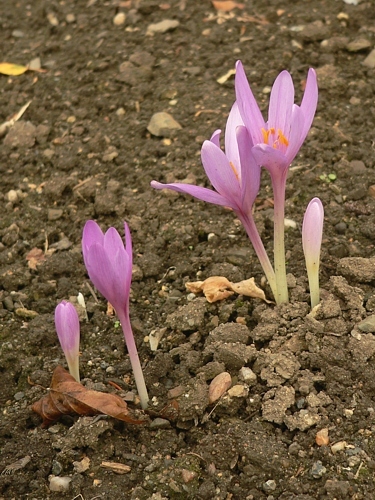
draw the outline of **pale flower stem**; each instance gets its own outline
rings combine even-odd
[[[286,303],[289,301],[286,274],[285,252],[284,231],[285,205],[286,174],[274,180],[272,177],[272,181],[274,196],[274,259],[277,294],[276,304]]]
[[[320,300],[319,277],[319,263],[311,265],[307,265],[307,271],[310,291],[311,307],[312,309],[319,304]]]
[[[146,409],[149,398],[140,362],[130,322],[129,316],[120,312],[116,311],[120,321],[124,335],[127,348],[132,368],[137,389],[142,409]]]
[[[239,217],[244,227],[256,253],[256,254],[265,274],[275,299],[278,304],[278,297],[276,284],[275,273],[269,259],[260,236],[254,220],[252,216],[238,214]]]
[[[77,354],[76,358],[72,359],[69,359],[67,358],[66,357],[70,375],[74,377],[77,382],[80,382],[79,367],[79,357]]]

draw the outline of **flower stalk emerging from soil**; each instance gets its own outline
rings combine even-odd
[[[151,186],[157,189],[167,188],[179,192],[189,194],[201,200],[226,207],[233,210],[242,223],[252,244],[264,271],[276,300],[277,296],[275,274],[266,252],[253,218],[252,208],[260,187],[260,169],[252,154],[253,143],[250,135],[244,124],[238,109],[237,103],[234,103],[227,121],[225,133],[225,154],[220,147],[220,130],[215,131],[210,140],[204,142],[201,151],[201,160],[207,176],[215,190],[190,184],[180,183],[163,184],[156,181],[151,181]]]
[[[267,123],[263,118],[259,107],[251,90],[241,62],[237,61],[236,68],[235,89],[239,112],[253,144],[251,150],[258,165],[265,167],[270,173],[274,196],[274,258],[277,292],[276,303],[288,302],[288,295],[286,275],[284,233],[285,197],[286,180],[289,167],[298,152],[310,129],[317,105],[318,91],[316,74],[313,69],[309,69],[304,95],[300,106],[294,104],[294,88],[291,76],[287,71],[282,71],[276,79],[271,91]]]
[[[80,381],[79,370],[79,355],[80,333],[80,327],[78,314],[73,304],[67,301],[63,301],[55,308],[55,327],[61,346],[66,358],[70,374],[79,382]]]
[[[121,324],[132,367],[137,388],[142,408],[146,408],[149,399],[129,317],[129,298],[132,275],[132,245],[130,231],[128,225],[124,222],[125,232],[125,244],[116,229],[111,226],[104,235],[97,222],[91,220],[86,222],[83,232],[82,243],[83,258],[89,277],[97,289],[114,307]]]
[[[324,215],[324,211],[322,203],[319,198],[313,198],[310,202],[305,213],[302,228],[302,242],[306,265],[309,283],[311,302],[311,307],[313,308],[320,302],[319,279],[319,275],[320,255],[322,239]]]

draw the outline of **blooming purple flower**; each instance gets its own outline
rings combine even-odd
[[[132,275],[132,245],[130,231],[128,225],[124,222],[125,232],[125,244],[116,229],[111,226],[104,235],[97,222],[91,220],[86,222],[83,232],[82,243],[82,250],[85,265],[90,278],[94,285],[99,291],[114,307],[121,323],[142,407],[147,408],[148,396],[147,391],[130,322],[129,311],[129,298]]]
[[[70,374],[79,382],[80,379],[79,374],[79,355],[80,333],[80,327],[78,314],[73,304],[67,301],[63,301],[55,308],[55,327],[60,343],[68,364]]]
[[[178,192],[189,194],[201,200],[226,207],[233,210],[244,226],[257,254],[274,294],[276,290],[274,284],[274,273],[254,222],[252,214],[252,208],[260,187],[260,167],[256,162],[251,152],[253,145],[251,137],[244,124],[239,111],[237,103],[235,102],[228,117],[225,132],[225,154],[220,147],[220,130],[215,131],[210,140],[204,142],[201,151],[201,160],[206,173],[215,191],[204,187],[182,183],[163,184],[156,181],[151,181],[151,186],[157,189],[168,188]]]
[[[286,275],[284,233],[285,196],[286,180],[289,166],[299,150],[310,128],[317,107],[318,91],[316,73],[313,69],[309,69],[304,95],[300,106],[294,105],[294,88],[291,76],[287,71],[283,71],[278,75],[271,91],[267,123],[263,118],[262,114],[251,90],[241,62],[237,61],[236,68],[235,89],[238,106],[241,117],[253,143],[251,150],[258,165],[265,167],[270,173],[274,196],[274,261],[277,292],[276,303],[288,302],[288,293]]]
[[[251,139],[243,123],[236,103],[234,103],[228,118],[225,133],[225,154],[220,148],[220,130],[215,131],[210,140],[204,142],[201,151],[201,160],[206,173],[215,191],[199,186],[182,183],[163,184],[156,181],[151,181],[151,186],[157,189],[168,188],[183,193],[189,194],[201,200],[233,209],[237,213],[249,214],[258,192],[260,183],[260,170],[250,152],[252,145]]]
[[[121,237],[115,228],[110,227],[104,235],[98,224],[91,220],[86,222],[83,232],[82,245],[83,259],[90,278],[94,285],[105,298],[110,302],[117,312],[123,310],[128,312],[129,308],[129,297],[132,274],[132,245],[130,233],[128,225],[125,222],[125,247]]]
[[[302,228],[302,242],[308,276],[309,282],[311,301],[312,308],[319,303],[320,298],[319,289],[319,275],[320,255],[322,239],[324,216],[324,209],[321,200],[318,198],[313,198],[310,202],[305,213]]]
[[[235,83],[236,97],[241,117],[251,137],[254,146],[252,151],[258,164],[263,166],[269,170],[272,176],[279,171],[287,170],[303,143],[311,126],[317,106],[318,96],[317,77],[314,69],[310,69],[308,73],[304,95],[300,106],[294,104],[294,85],[290,74],[286,71],[282,71],[276,79],[271,91],[268,115],[268,122],[265,121],[248,83],[242,64],[239,60],[236,64],[236,74]]]

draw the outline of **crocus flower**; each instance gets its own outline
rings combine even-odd
[[[132,245],[130,231],[128,226],[125,222],[125,245],[116,229],[112,227],[104,234],[96,222],[91,220],[86,222],[83,232],[82,247],[84,262],[89,276],[94,285],[99,291],[114,307],[122,327],[142,408],[147,408],[148,395],[130,322],[129,311],[129,298],[132,275]]]
[[[61,346],[66,358],[70,374],[79,382],[80,381],[79,370],[79,355],[80,333],[80,327],[78,314],[73,304],[67,301],[63,301],[55,308],[55,327]]]
[[[273,292],[276,298],[275,275],[254,222],[252,208],[260,187],[260,168],[255,161],[251,151],[253,144],[249,133],[244,125],[236,102],[234,103],[227,120],[225,135],[225,154],[220,147],[220,130],[215,131],[210,140],[204,142],[201,151],[201,160],[207,176],[215,190],[190,184],[180,183],[163,184],[156,181],[151,181],[151,186],[157,189],[167,188],[179,192],[189,194],[201,200],[226,207],[232,209],[241,221],[253,245]]]
[[[263,118],[262,114],[251,90],[241,62],[237,61],[236,68],[235,89],[240,115],[253,143],[252,152],[258,165],[265,167],[270,173],[274,196],[274,245],[275,269],[278,297],[278,302],[288,302],[288,296],[285,265],[284,228],[285,198],[285,186],[289,166],[298,152],[311,126],[317,105],[318,91],[316,74],[313,69],[309,69],[304,95],[300,106],[294,104],[294,88],[291,76],[287,71],[282,71],[278,76],[271,91],[267,123]]]
[[[320,302],[319,281],[319,275],[320,255],[323,229],[324,211],[322,203],[319,198],[313,198],[310,202],[305,213],[302,228],[302,242],[306,265],[309,283],[311,302],[311,308],[315,307]]]

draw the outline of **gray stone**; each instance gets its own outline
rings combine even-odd
[[[360,322],[357,326],[360,331],[364,333],[375,333],[375,315],[371,315]]]
[[[156,33],[165,33],[172,30],[176,29],[179,25],[180,24],[178,20],[171,20],[167,19],[158,23],[154,23],[149,25],[147,29],[147,35],[152,35]]]
[[[27,121],[17,121],[14,125],[9,131],[4,139],[4,144],[13,148],[22,147],[29,148],[33,147],[35,143],[36,133],[36,128],[31,122]]]
[[[357,52],[368,49],[371,45],[371,43],[368,39],[359,38],[347,44],[346,49],[350,52]]]
[[[278,424],[282,424],[284,420],[286,410],[294,404],[295,400],[295,391],[293,387],[284,386],[267,392],[264,398],[274,395],[274,399],[268,399],[262,403],[262,416],[266,421],[273,422]]]
[[[363,66],[364,65],[370,68],[375,68],[375,49],[373,49],[363,62]]]
[[[182,129],[181,125],[168,113],[164,112],[158,112],[153,115],[147,127],[147,129],[152,135],[160,137],[170,137],[174,131]]]

